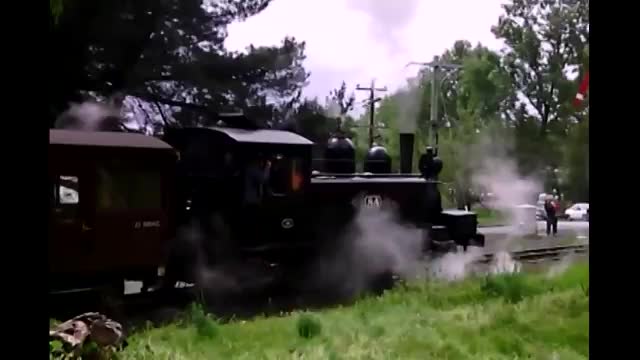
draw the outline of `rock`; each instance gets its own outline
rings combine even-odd
[[[125,336],[120,323],[114,321],[99,313],[93,312],[82,314],[54,327],[50,332],[50,339],[60,341],[68,348],[75,351],[83,346],[87,340],[91,341],[100,347],[117,347],[122,345],[126,346]]]
[[[50,338],[61,341],[64,344],[71,347],[71,348],[75,348],[84,343],[90,332],[87,324],[82,321],[77,321],[71,320],[57,326],[54,330],[50,330]]]

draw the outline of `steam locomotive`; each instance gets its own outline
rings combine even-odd
[[[189,269],[198,261],[211,265],[232,261],[255,259],[270,263],[287,264],[292,268],[332,249],[349,234],[350,226],[361,207],[374,211],[394,210],[398,222],[420,229],[423,234],[425,251],[461,246],[484,246],[484,237],[477,232],[477,218],[473,212],[442,209],[436,176],[439,169],[423,165],[423,174],[410,174],[413,143],[407,144],[405,135],[401,139],[402,173],[392,173],[390,156],[383,147],[375,146],[369,150],[364,161],[364,173],[356,173],[355,148],[349,139],[339,135],[331,138],[326,145],[323,159],[312,159],[313,142],[293,132],[240,126],[166,129],[162,138],[122,132],[92,132],[68,130],[50,130],[49,159],[49,177],[53,190],[50,197],[49,246],[50,292],[111,285],[121,291],[124,280],[143,281],[146,288],[161,279],[170,286],[179,281],[194,282],[194,275]],[[180,230],[198,234],[198,240]]]

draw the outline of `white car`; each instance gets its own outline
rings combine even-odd
[[[565,214],[569,220],[588,220],[589,203],[577,203],[566,209]]]

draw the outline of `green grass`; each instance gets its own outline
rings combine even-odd
[[[494,210],[487,208],[479,207],[472,210],[477,214],[478,222],[479,226],[494,226],[505,225],[505,215],[500,212],[501,211]]]
[[[160,328],[150,328],[134,332],[129,339],[129,348],[117,355],[121,359],[391,359],[588,359],[589,325],[589,285],[588,264],[576,264],[560,275],[550,278],[544,274],[520,274],[471,279],[453,283],[433,282],[409,285],[386,293],[382,296],[362,299],[353,306],[314,312],[296,312],[281,317],[259,318],[249,321],[240,321],[222,324],[206,314],[197,305],[188,311],[183,321]]]

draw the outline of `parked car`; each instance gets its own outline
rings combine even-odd
[[[589,207],[589,203],[575,203],[565,211],[565,214],[569,220],[588,220],[589,215],[588,213]]]

